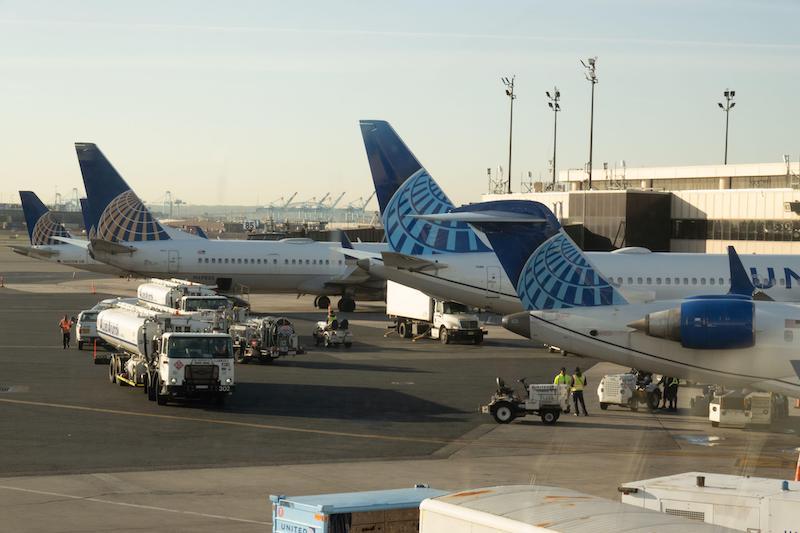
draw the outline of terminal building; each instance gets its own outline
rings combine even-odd
[[[576,242],[586,250],[610,250],[626,247],[644,247],[654,251],[725,253],[728,245],[734,245],[739,253],[776,254],[800,254],[800,164],[777,163],[597,169],[592,172],[592,190],[587,190],[586,171],[572,169],[560,172],[556,187],[535,183],[531,193],[485,194],[482,200],[525,199],[538,201],[550,207]]]

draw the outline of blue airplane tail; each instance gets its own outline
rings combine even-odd
[[[490,251],[469,226],[460,222],[441,223],[435,220],[421,220],[414,216],[445,213],[455,206],[399,137],[388,122],[377,120],[361,120],[360,126],[381,212],[388,243],[395,252],[414,255],[425,255],[441,253],[484,252]]]
[[[168,240],[169,236],[95,144],[91,143],[76,143],[75,146],[88,200],[90,218],[95,228],[90,237],[115,242],[132,242],[162,240]]]
[[[541,203],[521,200],[504,200],[468,205],[453,210],[451,219],[465,221],[486,235],[506,272],[515,287],[525,310],[543,310],[575,307],[617,305],[627,303],[620,293],[598,272],[585,255],[563,230],[552,212]]]
[[[80,204],[83,222],[87,237],[93,233],[94,227],[95,225],[91,217],[91,213],[87,198],[80,198]]]
[[[59,245],[64,243],[52,238],[54,237],[61,237],[70,238],[71,236],[62,223],[56,220],[54,216],[49,210],[41,201],[35,193],[31,191],[19,191],[21,201],[30,241],[32,245]]]

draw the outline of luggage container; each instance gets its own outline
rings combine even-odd
[[[271,495],[273,532],[290,533],[414,533],[418,531],[420,502],[425,499],[443,495],[447,492],[420,486],[416,488],[359,492],[339,493],[292,497]]]

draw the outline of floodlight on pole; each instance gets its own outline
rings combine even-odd
[[[728,155],[728,144],[729,122],[729,111],[735,107],[735,102],[732,101],[735,96],[735,90],[726,89],[723,93],[726,101],[725,104],[718,102],[718,106],[726,113],[725,130],[725,139],[724,160],[724,164],[727,165]]]
[[[591,97],[590,120],[589,156],[588,166],[587,170],[588,176],[588,189],[591,190],[592,186],[593,145],[593,117],[594,101],[595,85],[599,82],[596,73],[596,66],[597,56],[586,59],[586,61],[582,60],[580,61],[585,70],[585,76],[591,85]]]
[[[548,105],[554,113],[553,155],[552,162],[552,176],[553,190],[555,190],[556,180],[556,157],[557,135],[557,113],[561,111],[559,102],[560,100],[560,92],[555,86],[553,93],[546,91],[546,95],[548,100]]]
[[[512,175],[511,171],[512,151],[513,125],[513,106],[516,95],[514,94],[515,80],[515,74],[510,79],[507,77],[502,77],[501,80],[506,87],[505,93],[510,98],[510,112],[509,135],[508,162],[508,185],[507,192],[511,194],[511,180]]]

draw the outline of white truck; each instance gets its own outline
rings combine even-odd
[[[652,379],[642,380],[640,375],[633,373],[616,374],[604,375],[598,386],[597,393],[601,409],[606,410],[610,404],[625,407],[637,412],[641,404],[651,410],[657,409],[661,400],[661,393],[657,384]]]
[[[178,316],[156,312],[138,305],[122,303],[115,307],[101,311],[97,318],[97,334],[117,351],[112,354],[109,366],[109,382],[118,384],[144,387],[149,399],[163,406],[170,398],[211,397],[220,405],[234,390],[234,363],[231,337],[226,333],[213,332],[211,323],[189,316]]]
[[[190,281],[177,279],[163,280],[154,278],[145,283],[139,285],[137,292],[137,298],[144,304],[177,310],[184,312],[194,312],[204,310],[224,310],[232,307],[229,299],[217,293],[213,287],[196,283]]]
[[[468,307],[459,303],[434,299],[421,291],[387,280],[386,305],[387,316],[394,321],[393,329],[402,337],[415,339],[427,337],[440,340],[443,345],[453,341],[467,341],[480,345],[487,332],[481,328],[478,316],[470,311]]]
[[[742,391],[721,391],[714,394],[709,403],[709,419],[713,427],[725,426],[738,428],[757,427],[767,427],[784,417],[788,416],[788,399],[782,395],[766,392],[751,392],[746,394]]]

